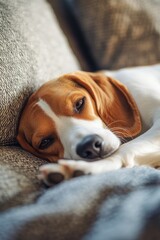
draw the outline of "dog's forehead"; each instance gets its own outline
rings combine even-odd
[[[63,76],[61,77],[60,77],[55,80],[51,80],[49,81],[40,88],[40,90],[44,91],[44,89],[51,89],[55,90],[60,89],[66,90],[66,91],[70,89],[73,89],[77,84],[68,77]]]
[[[58,114],[57,116],[56,114],[52,108],[52,105],[48,103],[44,100],[43,99],[39,99],[39,100],[36,105],[37,105],[37,106],[39,109],[40,114],[39,115],[41,119],[46,120],[46,118],[50,119],[55,125],[59,120]]]
[[[26,123],[27,124],[25,124],[27,128],[31,128],[33,132],[34,131],[42,131],[48,128],[54,127],[55,124],[54,123],[45,113],[39,103],[41,103],[41,99],[38,100],[38,101],[33,104],[27,112],[26,115],[28,117],[25,117]]]
[[[66,77],[60,77],[60,78],[56,80],[52,80],[43,85],[39,90],[32,95],[25,109],[24,110],[23,118],[25,123],[25,128],[37,129],[38,127],[43,125],[46,124],[51,126],[51,118],[52,120],[52,125],[56,125],[56,122],[57,116],[69,116],[73,115],[73,100],[72,96],[77,96],[77,94],[82,93],[84,89],[80,88],[79,87],[75,82],[71,81]],[[54,112],[54,117],[53,115]]]
[[[39,100],[42,100],[48,104],[55,113],[55,114],[60,115],[69,115],[72,113],[73,115],[73,106],[74,100],[75,102],[77,98],[84,94],[84,89],[80,88],[77,84],[67,79],[68,78],[61,78],[55,81],[50,81],[46,84],[41,87],[35,94],[34,96],[36,104],[41,102],[42,104],[43,102]]]
[[[45,100],[50,103],[61,101],[63,101],[69,94],[75,90],[76,84],[68,79],[62,77],[56,80],[52,80],[45,84],[37,91],[35,97],[36,95],[37,100],[41,99],[40,98]]]

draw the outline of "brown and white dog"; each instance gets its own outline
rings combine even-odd
[[[64,179],[68,179],[81,173],[86,174],[95,174],[107,171],[118,169],[125,166],[130,167],[137,165],[149,165],[155,167],[160,166],[160,65],[155,65],[150,67],[140,67],[117,70],[118,71],[105,71],[102,73],[91,73],[79,71],[61,76],[56,80],[52,80],[46,83],[30,97],[24,109],[20,120],[17,139],[23,148],[37,156],[48,160],[54,163],[45,165],[40,168],[40,173],[39,177],[49,184],[49,181],[56,183]]]

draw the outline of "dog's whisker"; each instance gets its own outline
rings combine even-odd
[[[126,121],[120,120],[116,120],[112,122],[111,122],[108,124],[107,125],[108,128],[112,128],[113,123],[114,124],[118,124],[116,125],[120,124],[119,125],[123,123],[124,124],[126,124]],[[119,126],[114,126],[117,127]]]
[[[132,141],[133,137],[131,136],[129,136],[130,135],[128,131],[125,129],[118,127],[112,127],[111,130],[112,131],[122,140],[124,141],[122,142],[127,142],[128,140],[128,139],[129,137]],[[126,135],[128,135],[128,136],[128,138],[124,137],[123,136],[125,131]]]

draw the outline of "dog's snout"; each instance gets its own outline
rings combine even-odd
[[[95,134],[94,135],[90,135],[83,138],[81,142],[77,145],[76,151],[79,156],[83,158],[90,159],[94,159],[102,156],[101,155],[101,154],[104,142],[102,138],[99,136]]]

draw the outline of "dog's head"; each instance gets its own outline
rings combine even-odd
[[[118,149],[122,138],[131,138],[137,135],[141,129],[141,123],[139,113],[135,103],[125,86],[116,80],[106,76],[101,73],[92,73],[77,72],[64,75],[56,80],[49,81],[44,85],[30,97],[24,109],[20,120],[17,139],[22,147],[35,155],[53,162],[61,158],[74,159],[97,159],[106,157]]]

